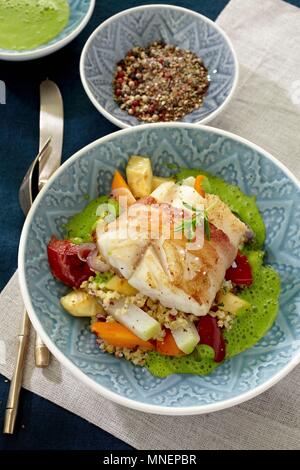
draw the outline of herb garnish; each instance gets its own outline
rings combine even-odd
[[[211,206],[206,210],[200,210],[192,206],[187,203],[183,202],[183,205],[194,213],[191,219],[183,221],[179,226],[174,229],[174,232],[181,231],[187,234],[188,241],[192,241],[195,237],[196,229],[203,221],[204,225],[204,230],[205,238],[209,241],[211,237],[210,233],[210,229],[207,211],[211,208]]]
[[[108,271],[107,272],[101,273],[97,273],[93,280],[97,285],[98,286],[105,284],[112,278],[114,274],[112,272]]]

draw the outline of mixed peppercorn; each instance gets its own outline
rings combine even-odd
[[[127,53],[124,59],[118,62],[115,73],[113,83],[114,96],[121,109],[141,120],[147,122],[170,121],[178,120],[203,105],[203,98],[209,87],[209,77],[201,58],[197,57],[193,52],[160,42],[155,42],[146,48],[140,47],[135,47]]]

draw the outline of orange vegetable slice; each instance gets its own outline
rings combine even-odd
[[[128,185],[125,180],[121,174],[117,169],[114,174],[113,180],[111,186],[112,194],[115,198],[119,200],[121,198],[119,197],[126,198],[128,203],[126,204],[131,205],[136,202],[136,200],[133,195]]]
[[[129,190],[130,190],[125,180],[121,174],[117,169],[114,174],[114,175],[111,188],[113,190],[121,188],[125,188]]]
[[[148,350],[154,349],[153,344],[149,341],[145,341],[140,338],[133,333],[127,328],[119,323],[115,322],[96,322],[91,325],[91,331],[95,333],[100,337],[108,344],[118,347],[122,347],[131,349],[137,346],[141,347]]]
[[[176,356],[184,354],[177,346],[172,334],[170,330],[166,330],[166,334],[163,341],[156,341],[156,351],[163,355],[174,356]]]
[[[194,189],[203,197],[205,197],[205,192],[202,187],[203,179],[204,181],[205,177],[204,175],[198,175],[195,180]]]

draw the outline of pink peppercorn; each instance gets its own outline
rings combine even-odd
[[[156,106],[153,104],[151,104],[148,109],[151,114],[154,113],[155,109],[156,111]]]

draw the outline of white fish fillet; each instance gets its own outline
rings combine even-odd
[[[208,215],[209,221],[228,236],[231,242],[237,249],[247,230],[246,225],[237,217],[233,214],[228,206],[216,195],[207,193],[205,197],[200,196],[196,190],[190,186],[184,185],[177,185],[173,182],[166,182],[161,185],[152,192],[151,196],[160,202],[170,203],[175,207],[187,210],[185,203],[187,203],[191,206],[196,207],[203,206],[204,208],[209,210]]]
[[[121,232],[114,230],[109,230],[105,232],[99,231],[97,229],[97,242],[98,248],[106,262],[110,265],[120,274],[127,279],[131,276],[135,267],[144,251],[149,243],[147,239],[142,238],[138,239],[122,238]]]
[[[235,259],[240,242],[245,234],[247,228],[217,196],[207,194],[205,198],[201,197],[191,186],[177,185],[173,182],[166,182],[161,185],[152,193],[151,197],[132,205],[141,210],[133,217],[123,213],[119,218],[117,224],[124,223],[126,228],[140,226],[141,230],[133,239],[128,236],[125,231],[120,234],[116,229],[116,224],[112,223],[105,228],[105,232],[97,229],[97,241],[99,250],[106,261],[123,276],[127,279],[129,283],[143,294],[160,301],[162,305],[199,316],[204,315],[208,312],[224,279],[226,271]],[[210,240],[205,240],[202,248],[196,248],[191,250],[185,237],[178,240],[173,237],[168,237],[165,225],[163,221],[156,222],[158,226],[158,239],[153,240],[153,233],[143,226],[143,222],[148,219],[151,209],[157,200],[156,211],[161,214],[165,212],[165,203],[174,207],[177,215],[182,209],[187,210],[186,205],[209,208],[208,214],[210,225]]]
[[[240,244],[247,230],[247,226],[237,217],[233,214],[228,206],[224,203],[221,200],[217,195],[210,194],[206,194],[205,200],[205,208],[213,207],[208,212],[209,221],[216,227],[224,232],[229,238],[232,244],[237,248]]]
[[[206,307],[200,304],[186,293],[180,288],[171,283],[169,278],[163,269],[161,264],[153,247],[149,246],[133,274],[128,280],[131,285],[144,294],[154,299],[158,299],[164,307],[175,308],[181,311],[192,313],[195,315],[205,315],[206,311]]]
[[[193,187],[185,185],[178,185],[173,182],[166,182],[162,184],[151,193],[151,196],[159,202],[163,202],[171,204],[174,207],[187,210],[185,203],[189,204],[190,206],[202,208],[200,207],[205,205],[205,200]]]

